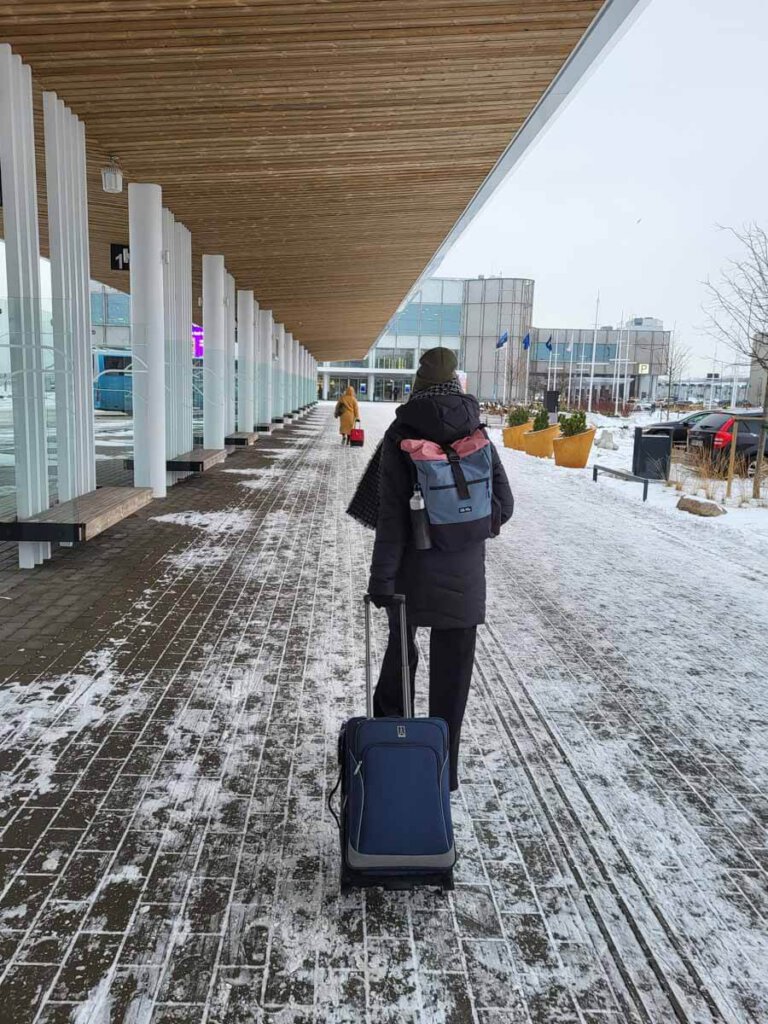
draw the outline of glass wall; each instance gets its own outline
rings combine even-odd
[[[382,369],[415,370],[416,362],[416,350],[412,348],[385,348],[377,346],[374,350],[375,362],[375,368]]]
[[[465,282],[462,340],[460,364],[467,374],[467,389],[481,400],[504,402],[516,398],[524,387],[525,367],[522,351],[522,342],[532,323],[534,284],[533,280],[509,278],[479,278]],[[508,341],[500,348],[496,345],[506,333]]]

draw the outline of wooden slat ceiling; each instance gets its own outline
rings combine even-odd
[[[355,358],[365,353],[597,13],[602,0],[178,0],[8,0],[0,3],[0,35],[32,68],[37,88],[53,89],[85,122],[89,140],[89,189],[93,277],[126,290],[128,277],[108,270],[108,242],[127,240],[127,197],[102,194],[97,172],[105,154],[116,153],[129,180],[157,182],[163,187],[164,203],[193,232],[195,288],[199,294],[200,254],[222,252],[239,288],[254,288],[258,299],[319,358]]]

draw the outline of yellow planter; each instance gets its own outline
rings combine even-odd
[[[541,458],[551,458],[553,455],[553,443],[560,433],[560,429],[559,424],[555,424],[538,431],[529,431],[523,434],[523,448],[527,454]]]
[[[570,468],[582,468],[586,467],[596,431],[595,427],[573,436],[555,438],[553,444],[555,462],[559,466]]]
[[[524,433],[530,430],[534,420],[530,420],[529,422],[521,425],[511,426],[504,427],[502,431],[504,446],[516,450],[523,450],[522,438]]]

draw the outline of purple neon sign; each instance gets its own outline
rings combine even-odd
[[[192,330],[193,352],[193,358],[202,358],[204,354],[204,336],[203,327],[192,323]]]

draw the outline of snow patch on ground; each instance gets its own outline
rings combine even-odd
[[[675,508],[682,493],[700,497],[705,496],[691,474],[683,474],[683,488],[679,490],[663,481],[651,481],[647,501],[643,506],[641,484],[600,475],[596,484],[592,479],[592,465],[598,465],[627,472],[632,470],[633,431],[615,425],[626,421],[613,421],[613,438],[618,447],[616,451],[593,448],[588,467],[582,470],[566,469],[555,465],[553,460],[538,459],[504,447],[500,430],[490,430],[489,434],[499,450],[509,474],[537,474],[549,481],[553,502],[568,502],[570,512],[564,508],[564,514],[571,514],[581,501],[579,493],[602,490],[624,504],[641,507],[638,514],[654,509],[676,523],[693,518]],[[727,503],[728,515],[712,519],[697,519],[698,528],[709,529],[713,536],[734,531],[750,545],[763,549],[768,541],[768,507]],[[751,481],[737,480],[734,484],[734,499],[740,501],[751,487]],[[716,489],[713,498],[723,504],[721,492]],[[605,425],[611,429],[610,417],[593,417],[609,421]]]
[[[301,450],[295,447],[284,447],[284,448],[260,451],[259,453],[260,457],[279,459],[291,458]]]
[[[106,884],[118,884],[129,881],[138,881],[142,876],[139,867],[133,864],[128,864],[123,866],[118,870],[110,874],[106,879]]]
[[[189,527],[213,534],[240,533],[251,525],[253,518],[252,513],[233,509],[211,512],[188,511],[177,513],[171,513],[151,518],[155,521]]]
[[[111,980],[108,974],[90,991],[88,999],[77,1007],[71,1024],[110,1024],[112,998],[110,993]]]
[[[240,481],[239,486],[249,490],[257,491],[270,489],[269,488],[273,485],[274,481],[268,478],[263,479],[259,479]]]
[[[83,670],[28,684],[12,681],[0,688],[0,718],[3,741],[12,736],[15,743],[23,742],[28,751],[24,774],[20,778],[6,773],[0,786],[0,798],[27,793],[47,794],[53,790],[52,776],[56,769],[57,753],[68,740],[107,719],[115,725],[124,715],[140,706],[141,699],[133,695],[132,706],[120,699],[115,702],[114,689],[120,675],[114,665],[114,650],[91,651],[83,660]]]
[[[184,551],[168,554],[161,560],[168,564],[170,568],[179,572],[185,572],[208,568],[217,568],[223,564],[231,553],[230,549],[219,546],[203,547],[192,546]]]

